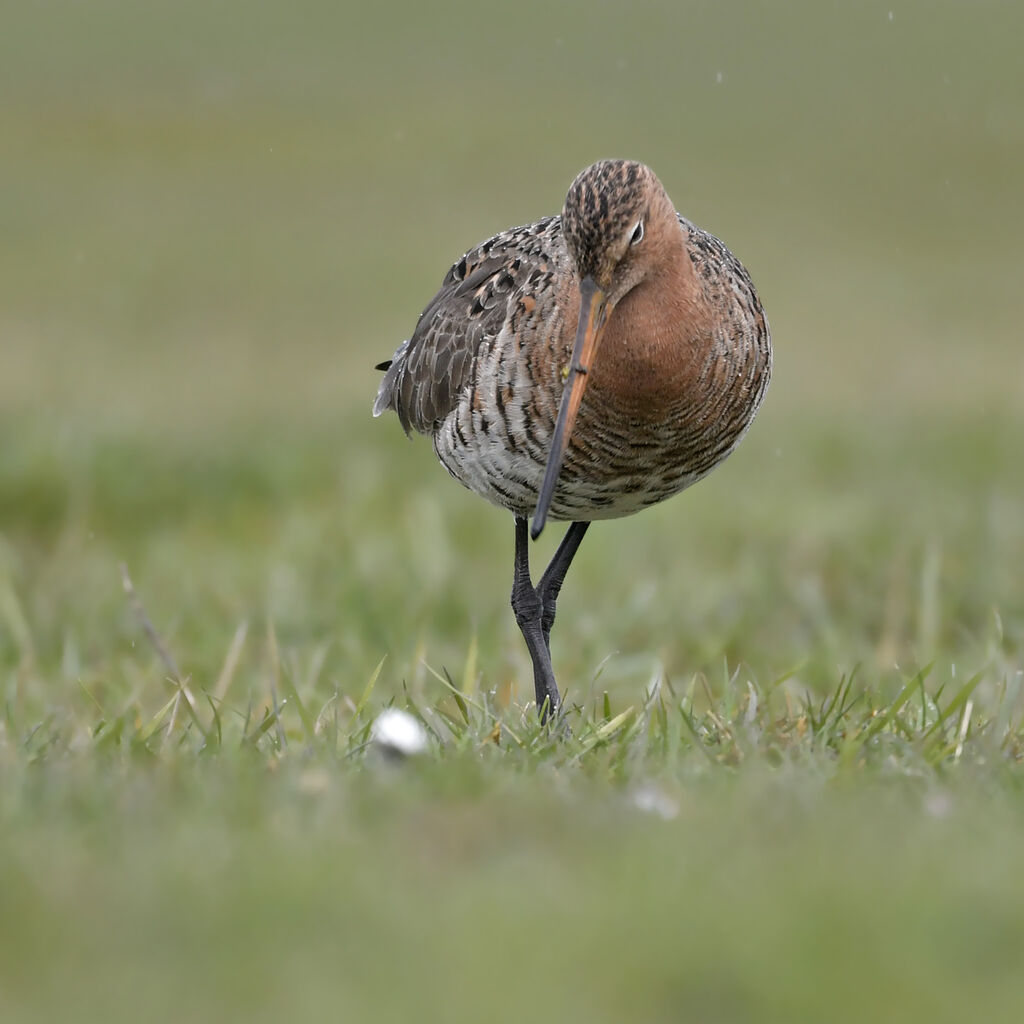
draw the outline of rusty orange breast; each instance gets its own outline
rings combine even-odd
[[[615,407],[628,417],[643,420],[662,420],[684,405],[698,404],[704,368],[712,343],[706,306],[688,279],[672,280],[672,274],[645,281],[622,298],[609,317],[604,336],[592,368],[588,388],[601,405]]]

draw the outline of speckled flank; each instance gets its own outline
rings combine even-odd
[[[569,189],[563,214],[501,233],[469,251],[451,268],[408,341],[399,346],[380,386],[373,413],[395,409],[405,429],[431,434],[437,456],[455,478],[493,503],[527,518],[536,507],[579,315],[579,280],[589,275],[610,293],[613,304],[549,510],[553,519],[594,520],[625,516],[673,495],[707,474],[732,451],[752,422],[770,379],[772,357],[768,324],[749,275],[723,243],[676,214],[655,175],[643,165],[625,161],[603,161],[583,171]]]

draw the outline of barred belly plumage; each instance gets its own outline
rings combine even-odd
[[[682,403],[658,422],[642,416],[628,416],[592,391],[584,399],[574,435],[568,446],[550,506],[550,517],[557,520],[603,520],[627,516],[673,496],[707,475],[735,448],[750,425],[761,396],[750,393],[751,381],[741,380],[708,397],[702,426]],[[497,372],[482,369],[477,384],[439,426],[434,435],[435,452],[449,473],[477,495],[517,515],[529,517],[535,509],[546,465],[558,406],[533,395],[529,381],[518,379],[514,368],[500,367]],[[753,384],[763,393],[766,380]]]

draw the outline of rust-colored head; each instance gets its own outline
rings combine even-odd
[[[535,540],[543,528],[567,446],[586,387],[588,371],[596,355],[607,319],[618,302],[632,289],[655,274],[664,261],[681,252],[682,237],[674,207],[653,171],[639,162],[605,159],[581,171],[568,190],[562,216],[563,235],[576,267],[580,296],[580,311],[570,367],[562,397],[531,532]]]

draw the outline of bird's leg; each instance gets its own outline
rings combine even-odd
[[[516,517],[515,568],[511,603],[518,624],[526,642],[533,663],[536,701],[543,721],[558,710],[560,699],[551,663],[549,642],[550,632],[555,618],[557,598],[569,567],[589,526],[589,522],[572,522],[536,588],[532,584],[529,567],[528,526],[526,518]]]
[[[538,584],[537,589],[542,605],[542,627],[545,644],[550,651],[549,635],[556,615],[556,601],[566,574],[590,523],[577,521],[571,523],[552,559]]]
[[[544,605],[540,591],[532,585],[529,567],[529,545],[528,523],[525,518],[516,516],[514,579],[511,597],[511,604],[518,625],[526,643],[533,664],[536,702],[543,723],[557,712],[560,700],[548,649],[544,624]]]

